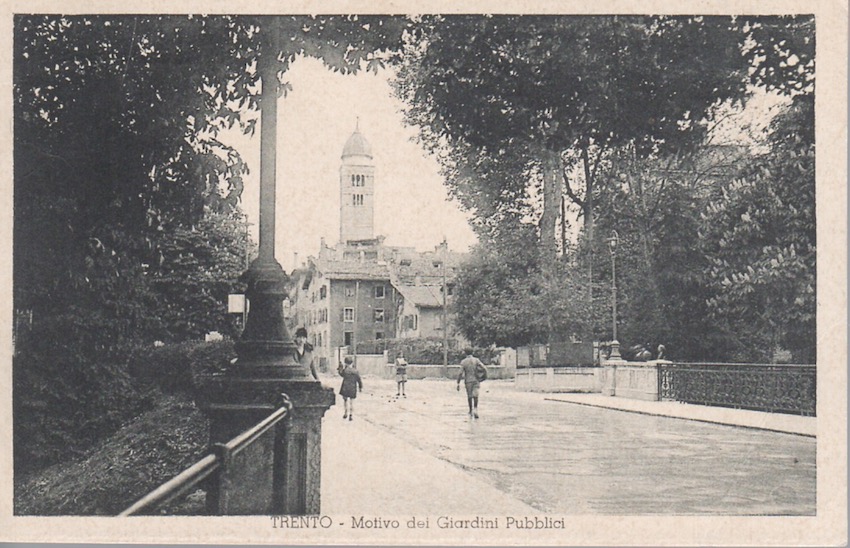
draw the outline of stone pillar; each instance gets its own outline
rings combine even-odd
[[[225,506],[229,512],[247,515],[280,514],[318,514],[320,509],[321,423],[323,414],[335,401],[334,391],[313,379],[307,367],[295,359],[295,347],[284,321],[282,303],[286,296],[287,277],[274,255],[275,218],[276,114],[277,110],[279,33],[274,16],[263,21],[263,48],[258,63],[262,81],[261,112],[260,253],[244,275],[250,307],[245,329],[236,345],[238,358],[223,377],[210,382],[206,387],[202,404],[210,418],[210,443],[224,443],[261,421],[280,405],[282,394],[287,394],[293,405],[291,416],[277,425],[276,436],[265,453],[250,460],[240,475],[243,483],[238,491],[243,500]],[[270,477],[272,486],[270,493],[266,486]]]

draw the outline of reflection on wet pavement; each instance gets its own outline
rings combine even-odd
[[[375,379],[359,403],[363,418],[431,455],[469,471],[504,492],[540,510],[568,514],[661,514],[814,515],[816,506],[815,439],[800,436],[617,411],[546,400],[543,394],[518,392],[506,381],[487,382],[482,390],[479,421],[468,417],[464,393],[457,393],[453,381],[426,380],[408,382],[408,398],[395,398],[394,383]]]

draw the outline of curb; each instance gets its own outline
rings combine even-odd
[[[793,435],[812,438],[817,438],[816,434],[813,434],[791,430],[774,428],[766,426],[762,426],[729,422],[702,418],[684,416],[652,411],[609,406],[585,402],[579,402],[568,400],[546,397],[543,401],[550,401],[618,411],[683,420],[688,420],[706,423],[748,429],[752,429]]]

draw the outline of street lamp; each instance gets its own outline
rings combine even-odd
[[[447,249],[447,241],[444,235],[444,238],[441,244],[442,258],[442,317],[443,339],[443,364],[446,368],[448,364],[448,333],[447,329],[448,325],[447,316],[447,288],[446,271]]]
[[[617,296],[616,273],[616,253],[619,242],[619,237],[617,231],[613,229],[612,235],[607,241],[611,255],[612,263],[612,313],[613,339],[611,343],[611,352],[609,356],[609,360],[617,360],[621,359],[619,348],[619,342],[617,339]]]

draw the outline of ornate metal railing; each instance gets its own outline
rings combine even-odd
[[[662,400],[672,400],[689,403],[814,416],[816,412],[816,367],[811,365],[718,364],[709,363],[672,363],[660,365],[659,393]]]
[[[214,504],[207,503],[207,508],[210,513],[218,515],[227,513],[227,505],[232,503],[229,496],[229,486],[234,477],[243,472],[239,469],[252,466],[250,455],[253,446],[266,437],[275,435],[275,426],[290,415],[293,405],[286,393],[282,395],[282,403],[280,407],[256,425],[223,444],[213,444],[211,452],[196,463],[143,497],[131,506],[120,513],[119,516],[152,515],[181,497],[205,485],[215,494]]]

